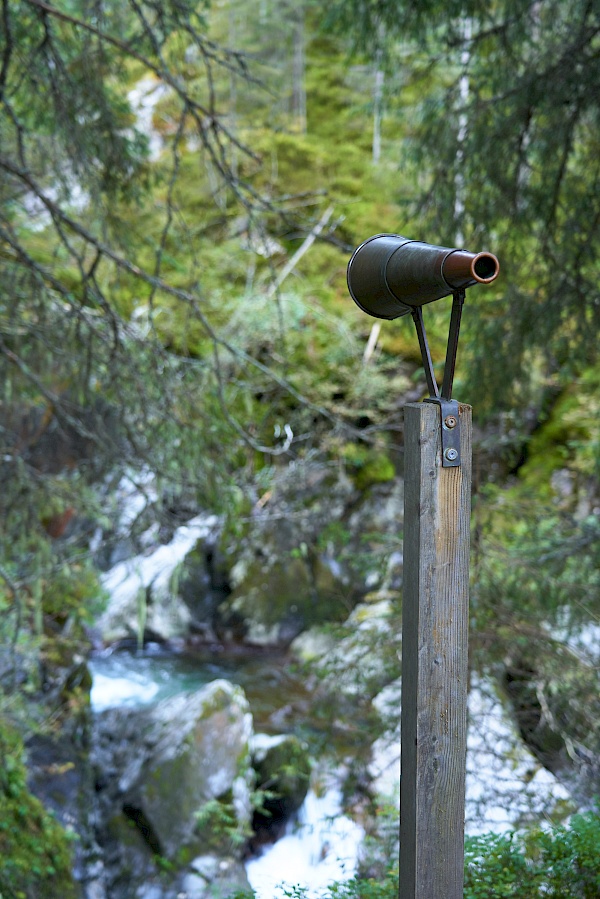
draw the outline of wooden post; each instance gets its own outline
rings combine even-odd
[[[463,899],[464,857],[464,826],[467,720],[469,546],[471,477],[471,406],[459,405],[461,467],[441,467],[441,418],[439,405],[421,403],[405,405],[404,591],[403,598],[399,899]]]

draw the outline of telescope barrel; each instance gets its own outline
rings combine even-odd
[[[478,283],[491,283],[499,273],[499,262],[493,254],[485,252],[471,253],[464,250],[436,246],[394,234],[380,234],[368,239],[356,249],[349,262],[347,276],[349,290],[353,299],[362,310],[378,318],[393,319],[412,312],[416,306],[421,306]]]

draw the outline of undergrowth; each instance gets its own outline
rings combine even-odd
[[[521,833],[491,834],[467,838],[465,845],[465,872],[464,899],[567,899],[598,899],[600,895],[600,815],[597,811],[573,816],[568,824],[549,828],[537,828]],[[322,895],[322,899],[398,899],[398,870],[396,862],[383,879],[377,880],[355,878],[347,883],[331,885]],[[289,899],[308,899],[308,890],[302,887],[287,887],[282,894]],[[231,899],[248,899],[254,893],[239,893]]]

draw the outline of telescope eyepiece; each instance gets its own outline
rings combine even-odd
[[[497,259],[492,253],[483,252],[476,255],[472,265],[472,270],[474,278],[481,283],[490,283],[495,280],[499,272],[499,264]]]
[[[498,276],[499,266],[497,258],[492,253],[482,252],[475,254],[462,250],[449,251],[442,264],[442,274],[449,287],[453,289],[462,289],[477,283],[491,283]]]

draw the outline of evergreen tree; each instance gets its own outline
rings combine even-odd
[[[0,0],[0,371],[3,387],[0,408],[1,463],[4,484],[0,513],[6,537],[0,550],[0,608],[12,610],[5,636],[12,647],[21,627],[41,633],[53,584],[69,571],[91,593],[94,584],[85,567],[85,534],[73,543],[57,540],[73,516],[92,531],[102,516],[102,491],[110,492],[123,473],[157,475],[160,495],[192,509],[204,504],[234,516],[244,501],[231,481],[245,484],[278,455],[313,445],[317,425],[355,417],[365,383],[376,378],[376,362],[359,378],[341,370],[343,356],[361,359],[350,332],[319,311],[310,320],[303,298],[291,297],[285,318],[281,283],[292,267],[283,263],[304,239],[329,236],[337,223],[310,167],[316,145],[306,137],[305,32],[299,9],[267,3],[213,11],[191,0],[70,0],[55,4],[39,0]],[[289,358],[308,341],[323,353],[324,367],[314,373]],[[265,33],[277,34],[276,53],[265,44]],[[290,170],[299,177],[282,185]],[[326,410],[335,395],[336,414]],[[79,613],[86,603],[73,599]],[[344,409],[339,396],[351,397]]]
[[[231,237],[232,224],[241,220],[261,234],[264,215],[276,218],[292,205],[265,198],[237,172],[258,167],[258,157],[238,138],[222,88],[257,82],[243,55],[212,40],[205,4],[183,0],[71,0],[54,5],[43,0],[4,0],[0,5],[0,261],[2,284],[0,303],[0,434],[3,489],[0,510],[5,538],[0,555],[0,607],[14,611],[7,637],[12,642],[36,605],[34,630],[41,632],[44,607],[36,600],[68,562],[73,573],[83,565],[79,549],[55,543],[73,513],[92,522],[99,512],[96,490],[89,489],[109,473],[114,484],[123,470],[155,472],[168,495],[184,495],[217,508],[227,506],[227,473],[239,462],[240,447],[262,448],[261,435],[248,428],[254,412],[251,395],[240,398],[240,382],[254,374],[269,379],[269,365],[250,356],[224,327],[233,304],[209,288],[212,269],[229,261],[208,254]],[[248,252],[220,275],[241,281],[246,275]],[[267,447],[274,455],[289,443],[285,434]]]
[[[500,256],[502,273],[497,289],[475,299],[466,317],[466,328],[472,323],[474,367],[469,392],[480,408],[524,404],[531,399],[531,370],[560,386],[597,358],[597,334],[600,323],[598,247],[600,235],[600,177],[598,97],[600,93],[600,8],[589,0],[500,0],[496,2],[402,2],[343,0],[331,6],[328,19],[353,35],[356,46],[375,56],[383,29],[390,43],[404,46],[413,88],[419,88],[419,115],[409,141],[399,133],[398,155],[405,170],[414,172],[415,190],[411,199],[423,229],[416,237],[447,244],[458,241],[473,249],[489,248]]]

